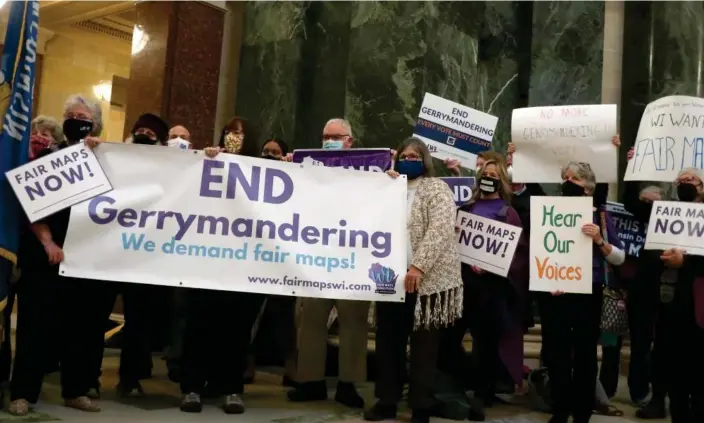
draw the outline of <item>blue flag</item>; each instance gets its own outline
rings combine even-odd
[[[39,1],[14,1],[7,4],[10,8],[9,18],[0,68],[0,116],[4,116],[0,136],[0,262],[0,300],[0,310],[4,309],[7,303],[7,295],[12,266],[17,263],[20,226],[24,217],[19,203],[4,173],[28,162],[29,144],[31,126],[33,93],[37,55],[37,38],[39,30]]]

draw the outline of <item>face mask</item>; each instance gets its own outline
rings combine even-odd
[[[190,149],[191,145],[192,144],[188,141],[179,137],[177,138],[171,139],[167,142],[168,147],[182,149],[182,150],[186,150]]]
[[[593,204],[595,208],[599,209],[606,204],[608,196],[608,184],[603,184],[599,183],[601,184],[597,184],[593,196]]]
[[[262,157],[263,159],[272,160],[280,160],[280,158],[272,155],[263,155]]]
[[[328,140],[323,142],[323,148],[326,149],[336,150],[343,149],[344,145],[343,141],[339,140]]]
[[[244,136],[240,134],[236,134],[232,132],[226,134],[224,141],[224,147],[227,153],[234,154],[238,154],[242,148]]]
[[[480,180],[480,185],[479,189],[483,192],[490,194],[497,193],[500,183],[499,179],[487,176],[483,176]]]
[[[698,193],[697,188],[694,184],[684,183],[677,186],[677,195],[680,200],[686,202],[692,202],[696,200]]]
[[[135,144],[148,145],[155,145],[157,144],[157,140],[151,139],[148,135],[144,134],[138,134],[133,136],[133,143]]]
[[[408,180],[413,180],[423,175],[425,171],[424,164],[422,161],[416,160],[402,160],[395,163],[395,169],[397,172],[406,176]]]
[[[84,120],[78,119],[71,118],[64,120],[62,128],[65,136],[69,143],[73,144],[83,139],[88,136],[91,132],[93,128],[93,122],[88,120]]]
[[[561,187],[562,196],[569,197],[575,197],[584,196],[585,192],[584,188],[578,185],[573,182],[568,180],[563,183]]]
[[[51,143],[50,139],[40,135],[32,135],[30,138],[29,160],[33,160],[44,150],[48,149]]]

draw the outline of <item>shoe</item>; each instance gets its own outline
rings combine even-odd
[[[87,396],[91,399],[96,399],[94,400],[100,399],[101,395],[101,383],[97,380],[94,387],[90,388],[87,394]]]
[[[666,409],[664,403],[659,401],[652,401],[643,407],[636,411],[635,416],[640,419],[665,419],[667,416]]]
[[[65,400],[64,404],[66,407],[76,409],[81,411],[90,412],[100,412],[101,410],[99,406],[86,396],[81,396],[79,397]]]
[[[19,399],[11,402],[8,409],[9,414],[16,416],[25,416],[29,414],[29,404],[27,400],[23,399]]]
[[[377,402],[373,407],[363,413],[364,420],[369,421],[395,420],[397,415],[397,405],[384,405]]]
[[[476,421],[480,422],[485,421],[486,415],[484,406],[484,402],[479,398],[473,398],[470,402],[470,410],[468,414],[468,420],[472,421]]]
[[[282,386],[286,387],[290,387],[295,388],[299,386],[299,384],[287,375],[284,375],[283,378],[282,382]]]
[[[120,381],[117,386],[116,389],[118,396],[123,398],[132,397],[143,397],[145,394],[143,389],[139,381]]]
[[[202,410],[202,404],[201,399],[199,394],[195,393],[188,393],[183,396],[180,406],[180,411],[188,413],[200,413]]]
[[[421,410],[417,409],[412,411],[411,423],[429,423],[430,421],[430,411],[428,410]]]
[[[226,414],[240,414],[244,413],[245,409],[244,404],[241,398],[238,394],[232,394],[224,396],[224,401],[222,406],[223,410]]]
[[[360,409],[364,408],[364,401],[357,391],[353,383],[339,381],[337,387],[337,391],[335,397],[335,401],[352,408],[356,408]]]
[[[289,391],[287,394],[288,399],[294,402],[319,401],[328,399],[327,387],[325,381],[316,381],[301,383],[294,389]]]

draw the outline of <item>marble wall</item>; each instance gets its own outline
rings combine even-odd
[[[600,103],[604,2],[366,2],[251,2],[247,4],[237,96],[237,113],[257,120],[262,127],[263,136],[274,135],[284,138],[297,148],[319,146],[322,127],[329,118],[343,116],[350,120],[360,145],[371,147],[392,147],[411,133],[424,93],[429,92],[500,117],[493,145],[502,152],[510,138],[510,119],[512,109],[529,105]]]

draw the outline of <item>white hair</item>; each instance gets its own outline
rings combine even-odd
[[[665,192],[662,187],[655,185],[650,185],[643,188],[640,192],[640,197],[642,197],[647,194],[652,194],[650,193],[656,194],[663,198],[665,197]]]
[[[566,178],[566,174],[568,171],[572,173],[580,180],[584,182],[584,188],[588,191],[593,193],[595,189],[596,185],[596,180],[595,175],[589,164],[582,162],[570,161],[562,170],[561,175],[563,180],[567,179]]]
[[[92,116],[93,127],[90,135],[95,136],[99,136],[101,133],[103,128],[102,113],[101,109],[98,103],[80,94],[75,94],[70,96],[69,96],[64,105],[64,115],[72,108],[78,105],[85,107],[89,110]]]
[[[350,122],[343,118],[334,118],[327,121],[324,127],[326,127],[331,124],[340,124],[349,135],[350,137],[354,138],[352,128]]]
[[[702,170],[698,168],[691,167],[689,168],[683,168],[678,174],[677,179],[685,175],[690,175],[695,177],[699,179],[704,182],[704,178],[702,174]]]

